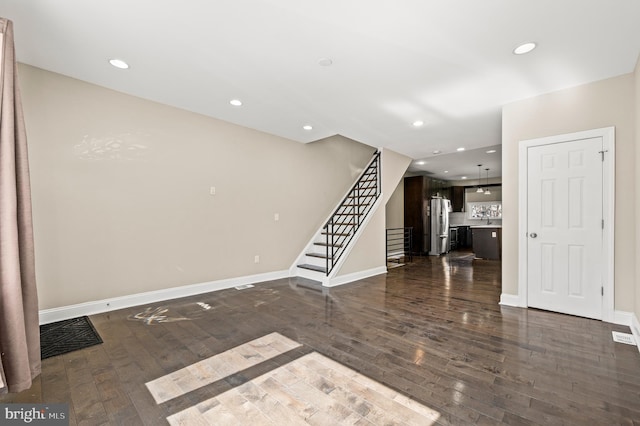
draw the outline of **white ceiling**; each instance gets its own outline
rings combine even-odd
[[[414,161],[409,167],[409,171],[413,174],[424,174],[434,178],[450,181],[460,181],[461,185],[466,178],[474,183],[479,180],[478,165],[480,165],[481,175],[481,182],[487,178],[487,168],[489,178],[502,177],[502,165],[501,163],[502,145],[494,145],[461,152],[444,153]]]
[[[392,1],[372,0],[108,0],[0,0],[0,15],[14,21],[17,55],[21,62],[135,95],[306,143],[337,134],[377,147],[387,147],[417,160],[432,157],[435,149],[447,154],[462,146],[469,151],[501,144],[501,106],[515,100],[631,72],[640,53],[640,0],[396,0]],[[514,47],[526,41],[538,42],[538,49],[522,57],[511,54]],[[472,159],[455,173],[477,174],[477,160]],[[130,64],[128,71],[110,67],[109,58],[121,58]],[[228,100],[242,99],[243,107],[231,107]],[[319,66],[320,58],[331,58],[332,66]],[[420,129],[411,125],[417,119],[426,123]],[[310,132],[301,129],[306,123],[314,127]]]

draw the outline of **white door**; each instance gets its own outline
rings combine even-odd
[[[603,156],[603,139],[599,137],[589,138],[527,148],[527,297],[529,306],[564,313],[602,320],[603,312]]]

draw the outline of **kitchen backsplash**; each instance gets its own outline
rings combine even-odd
[[[451,212],[449,216],[450,225],[477,225],[486,224],[486,219],[479,220],[477,219],[471,219],[467,218],[466,212]],[[491,219],[491,224],[496,225],[502,225],[502,219]]]

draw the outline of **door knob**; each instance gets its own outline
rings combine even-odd
[[[536,238],[537,236],[537,234],[535,233],[530,233],[530,237],[532,238]]]

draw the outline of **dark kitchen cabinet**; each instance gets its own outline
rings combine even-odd
[[[457,248],[472,248],[472,235],[470,226],[462,225],[457,227],[458,228],[457,235]]]
[[[463,212],[465,203],[465,187],[461,186],[451,186],[450,189],[450,198],[453,212]]]
[[[430,179],[424,176],[415,176],[404,178],[404,227],[413,227],[413,243],[412,252],[419,255],[428,253],[430,249],[430,228],[429,213],[432,188]]]
[[[472,228],[473,234],[473,250],[476,257],[486,259],[497,260],[501,260],[501,245],[502,229],[495,227],[487,228],[486,226],[481,228]]]

